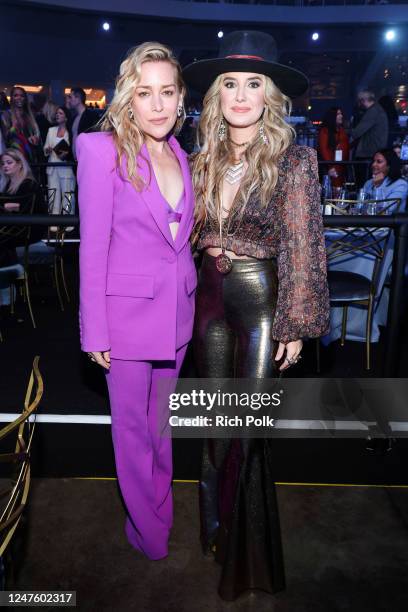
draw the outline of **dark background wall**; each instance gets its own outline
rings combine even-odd
[[[173,47],[182,64],[216,54],[218,43],[217,33],[220,28],[225,32],[242,27],[258,28],[269,32],[276,38],[282,62],[297,66],[308,74],[312,85],[308,98],[297,102],[300,111],[312,104],[312,115],[318,116],[336,100],[349,113],[357,89],[369,71],[367,84],[379,94],[404,95],[398,88],[407,84],[408,58],[405,42],[408,30],[404,25],[399,25],[399,40],[390,45],[384,44],[383,36],[386,24],[354,24],[315,26],[278,24],[271,27],[266,24],[244,25],[176,20],[131,16],[110,15],[53,8],[3,2],[0,6],[0,55],[1,59],[0,85],[19,83],[47,85],[56,80],[64,86],[78,85],[112,90],[119,65],[129,48],[145,40],[159,40]],[[109,32],[102,32],[101,25],[106,18],[113,24]],[[311,35],[315,28],[321,33],[318,43],[311,42]],[[407,7],[394,6],[395,12],[407,11]],[[347,11],[349,7],[338,7],[338,12]],[[389,69],[385,79],[385,68]]]

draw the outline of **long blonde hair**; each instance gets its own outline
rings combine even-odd
[[[16,162],[20,164],[21,166],[20,172],[15,180],[10,180],[9,185],[8,183],[7,193],[14,194],[17,192],[22,182],[27,179],[34,181],[34,178],[30,167],[26,159],[22,153],[18,149],[12,148],[7,148],[0,156],[0,160],[5,156],[9,156]],[[2,171],[3,178],[5,176]]]
[[[142,63],[151,62],[167,61],[173,66],[176,72],[176,82],[183,101],[186,89],[182,78],[181,67],[170,48],[158,42],[146,42],[134,48],[130,49],[126,58],[121,64],[119,74],[116,81],[116,87],[113,99],[100,123],[101,130],[112,133],[117,152],[116,165],[122,178],[127,179],[139,190],[143,189],[144,183],[138,172],[136,159],[145,140],[144,134],[134,119],[129,116],[129,105],[133,99],[135,88],[140,81]],[[175,133],[180,130],[185,118],[184,104],[182,115],[177,119],[174,129]],[[123,159],[126,159],[127,178],[123,174],[122,165]]]
[[[48,122],[54,125],[55,125],[56,121],[56,113],[59,107],[55,103],[50,100],[47,100],[44,105],[42,111]]]
[[[264,135],[268,141],[266,145],[260,137],[256,137],[246,150],[245,155],[248,167],[239,189],[240,197],[234,210],[234,215],[242,216],[251,195],[258,190],[262,207],[266,206],[270,200],[278,179],[278,160],[294,140],[295,131],[284,119],[291,111],[291,100],[281,92],[269,77],[264,76],[265,90],[265,108],[263,113]],[[219,213],[219,189],[226,171],[231,164],[233,149],[228,137],[220,141],[218,131],[220,123],[223,118],[221,109],[220,92],[223,75],[219,75],[212,84],[204,97],[203,110],[200,118],[198,135],[200,151],[194,158],[192,174],[196,198],[196,234],[207,219],[217,221]]]

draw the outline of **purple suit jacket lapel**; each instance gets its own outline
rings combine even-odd
[[[179,144],[172,135],[168,141],[179,162],[182,171],[185,193],[185,202],[184,209],[178,230],[176,240],[173,240],[168,221],[168,214],[158,187],[157,181],[154,175],[150,176],[150,172],[153,173],[153,169],[149,170],[148,161],[150,161],[149,154],[146,145],[144,144],[138,157],[138,166],[140,173],[145,179],[147,187],[140,193],[154,219],[159,229],[169,244],[177,251],[181,250],[189,236],[192,226],[193,204],[193,196],[190,172],[186,154],[182,150]]]
[[[177,251],[180,251],[190,236],[192,225],[194,205],[194,201],[191,177],[187,156],[180,146],[176,139],[172,137],[169,142],[179,161],[183,176],[185,195],[185,200],[184,209],[174,244]]]
[[[167,211],[162,201],[156,180],[153,174],[153,168],[149,168],[150,157],[146,145],[144,144],[138,157],[138,167],[140,174],[145,180],[147,187],[140,192],[142,197],[154,219],[159,229],[170,245],[174,248],[174,242],[170,230],[168,222]]]

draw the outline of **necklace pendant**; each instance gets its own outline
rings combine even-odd
[[[229,273],[231,271],[232,267],[232,260],[223,252],[216,257],[215,264],[217,269],[220,273],[225,275]]]
[[[244,169],[244,165],[243,161],[237,162],[239,163],[229,167],[226,172],[225,177],[226,181],[230,184],[232,185],[239,181],[242,178]]]

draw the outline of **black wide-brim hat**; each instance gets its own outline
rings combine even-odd
[[[271,35],[257,31],[234,31],[223,38],[220,46],[219,53],[217,58],[202,60],[187,65],[183,70],[183,77],[188,86],[204,94],[216,78],[221,74],[228,72],[246,72],[260,74],[270,77],[277,87],[287,96],[295,98],[303,94],[309,86],[309,82],[306,76],[298,70],[277,62],[277,47],[274,39]]]

